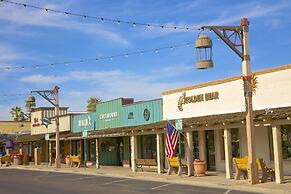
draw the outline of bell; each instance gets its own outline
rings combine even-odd
[[[203,34],[199,36],[200,37],[196,40],[195,44],[197,56],[196,68],[199,69],[206,69],[211,68],[213,67],[212,54],[212,40],[207,36]]]

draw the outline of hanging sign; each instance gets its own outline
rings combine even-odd
[[[82,131],[82,137],[85,138],[86,138],[88,134],[87,135],[87,130],[83,130],[85,131]]]
[[[49,139],[49,134],[45,134],[45,140],[48,141]]]
[[[176,130],[181,131],[183,130],[183,124],[182,119],[177,119],[176,118],[175,123]]]

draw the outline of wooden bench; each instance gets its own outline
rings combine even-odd
[[[81,164],[81,161],[80,156],[77,156],[74,155],[70,156],[70,167],[72,167],[74,163],[77,163],[77,168],[79,168]]]
[[[9,155],[4,155],[6,156],[1,156],[0,159],[0,165],[2,168],[2,164],[7,164],[5,165],[10,166],[12,162],[11,160],[11,156]]]
[[[170,175],[171,175],[171,174],[174,170],[176,174],[181,175],[183,169],[186,174],[188,171],[188,167],[182,163],[180,158],[178,157],[174,157],[172,158],[167,158],[168,164],[168,170],[167,174]]]
[[[136,170],[141,169],[142,172],[143,170],[143,166],[148,166],[150,168],[152,166],[157,166],[157,164],[156,159],[135,159],[135,163],[137,168],[138,169]]]
[[[243,175],[243,179],[247,179],[248,160],[248,157],[246,156],[242,158],[233,158],[233,161],[235,165],[236,170],[235,177],[236,180],[239,180],[241,175]],[[263,183],[267,181],[270,176],[271,181],[274,181],[275,179],[275,173],[274,169],[268,168],[266,165],[265,161],[261,158],[260,158],[256,160],[258,168],[258,171],[262,173],[261,182]]]

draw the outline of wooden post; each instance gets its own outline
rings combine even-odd
[[[95,141],[96,147],[96,168],[100,168],[99,159],[99,140],[100,139],[96,138],[96,143]]]
[[[226,177],[227,179],[231,179],[233,178],[232,165],[232,151],[231,134],[231,129],[224,128],[224,145],[225,151],[224,149],[225,155],[225,165]]]
[[[284,179],[283,170],[282,153],[282,144],[281,131],[281,127],[279,126],[272,126],[273,141],[274,155],[275,174],[275,179],[277,184],[279,184],[283,183]]]
[[[136,165],[135,160],[137,157],[137,137],[136,135],[132,135],[130,138],[131,148],[131,159],[132,171],[135,172],[136,172]]]
[[[186,146],[186,154],[187,160],[188,172],[188,176],[192,176],[194,175],[193,158],[193,138],[192,131],[187,131],[189,132],[186,132],[187,141]]]
[[[163,148],[162,141],[163,135],[162,133],[158,133],[156,134],[157,148],[157,158],[158,174],[160,174],[164,172],[162,157],[163,159]]]
[[[49,141],[49,165],[52,166],[52,143],[53,142]]]

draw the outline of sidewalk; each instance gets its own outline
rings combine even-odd
[[[156,169],[152,169],[144,168],[144,172],[133,173],[130,168],[119,167],[109,166],[101,166],[101,168],[97,169],[93,167],[89,168],[75,168],[77,167],[70,168],[64,165],[60,169],[56,169],[52,166],[45,165],[33,166],[35,165],[23,166],[16,166],[14,165],[10,167],[1,167],[4,168],[10,168],[30,170],[45,171],[50,171],[64,173],[75,173],[87,175],[94,175],[127,178],[152,181],[157,181],[169,183],[183,184],[196,186],[216,188],[222,188],[232,190],[236,190],[252,192],[260,193],[285,194],[291,194],[291,177],[285,177],[286,180],[284,184],[277,184],[273,182],[269,182],[255,185],[249,185],[246,180],[229,180],[225,179],[225,174],[217,172],[209,172],[207,176],[203,177],[189,177],[185,175],[179,176],[174,174],[170,175],[164,174],[157,174]]]

